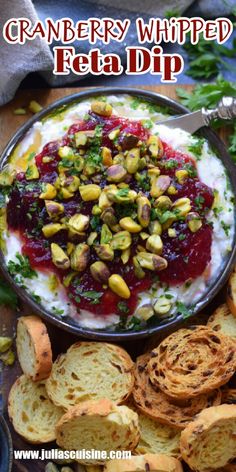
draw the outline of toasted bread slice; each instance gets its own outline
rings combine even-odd
[[[153,350],[148,365],[148,369],[150,380],[154,388],[158,388],[175,401],[184,401],[208,393],[222,385],[226,384],[236,371],[236,345],[235,340],[230,337],[215,331],[209,327],[203,326],[198,326],[194,329],[181,329],[173,333],[164,340],[160,344],[157,348]]]
[[[46,391],[44,381],[33,382],[30,378],[25,375],[18,378],[11,388],[8,401],[8,411],[10,419],[16,432],[24,438],[28,442],[37,444],[49,442],[55,440],[56,436],[55,431],[55,426],[64,413],[63,409],[54,405],[48,397]]]
[[[163,424],[156,420],[152,419],[141,413],[139,415],[140,439],[138,445],[135,450],[135,454],[145,454],[149,453],[154,454],[163,454],[167,456],[172,457],[179,458],[180,454],[179,444],[180,442],[180,430],[165,424]]]
[[[151,357],[151,353],[146,353],[146,354],[139,356],[136,361],[135,372],[135,380],[133,392],[133,396],[135,404],[139,411],[161,423],[172,426],[175,431],[175,428],[184,429],[187,424],[192,421],[195,416],[204,408],[215,405],[220,405],[221,401],[221,389],[213,390],[209,393],[198,396],[187,400],[183,403],[179,404],[173,401],[163,392],[159,388],[154,388],[149,379],[147,367]]]
[[[181,472],[183,471],[181,463],[176,459],[168,457],[162,454],[147,454],[143,455],[137,456],[132,456],[131,459],[119,459],[111,460],[106,463],[104,468],[104,472],[167,472]]]
[[[222,403],[227,404],[235,404],[236,406],[236,388],[229,388],[227,387],[222,389]]]
[[[51,374],[46,383],[47,393],[54,403],[67,409],[83,401],[103,398],[105,397],[118,404],[123,402],[127,399],[131,392],[133,387],[134,379],[133,369],[134,365],[130,357],[126,351],[118,346],[106,343],[92,342],[78,342],[69,348],[66,354],[59,356],[53,366]]]
[[[204,410],[198,415],[198,418],[188,425],[181,433],[180,448],[182,457],[193,470],[202,472],[217,469],[225,466],[236,457],[236,440],[235,436],[236,426],[236,405],[219,405],[221,406],[211,407]]]
[[[220,305],[214,312],[209,319],[207,325],[215,331],[219,331],[226,335],[230,336],[236,339],[236,318],[231,312],[228,306],[225,302],[225,304]]]
[[[63,448],[69,450],[95,449],[99,451],[134,450],[138,443],[140,435],[138,423],[138,415],[126,406],[118,406],[106,398],[95,401],[87,401],[71,408],[59,421],[56,428],[56,440],[58,445]],[[82,459],[77,461],[85,465],[104,463],[105,460]]]
[[[227,296],[226,301],[230,311],[233,315],[234,316],[236,317],[236,271],[234,270],[229,279],[227,287]]]
[[[46,379],[49,375],[52,367],[52,354],[51,345],[46,326],[38,316],[33,315],[31,316],[23,316],[18,319],[17,328],[16,344],[18,357],[23,373],[35,381]]]

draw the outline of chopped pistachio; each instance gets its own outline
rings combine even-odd
[[[100,261],[97,261],[90,265],[90,271],[93,278],[98,282],[102,284],[107,283],[108,280],[110,276],[110,272],[107,266],[104,262]]]
[[[89,262],[90,250],[89,246],[85,243],[79,243],[75,248],[70,257],[71,264],[71,268],[76,271],[81,272],[85,270]]]
[[[111,246],[113,250],[124,250],[130,247],[132,243],[132,239],[130,233],[127,231],[120,231],[115,234],[114,234],[111,242]]]
[[[89,218],[87,215],[79,214],[75,214],[69,219],[68,223],[68,227],[73,230],[77,232],[82,232],[86,230],[88,228],[89,224]]]
[[[109,277],[108,282],[109,288],[115,293],[122,298],[127,299],[129,299],[131,294],[129,289],[124,279],[118,274],[113,274]]]
[[[13,112],[14,115],[26,115],[27,112],[26,111],[24,108],[16,108],[18,109],[14,109]]]
[[[43,185],[45,185],[45,189],[44,190],[39,196],[40,199],[49,200],[50,198],[50,200],[56,197],[57,193],[57,191],[55,187],[52,184],[48,183],[47,183]]]
[[[10,349],[11,345],[12,345],[13,339],[9,337],[0,337],[0,352],[1,354],[5,352],[9,349]]]
[[[87,184],[89,185],[84,185],[79,187],[79,191],[82,199],[84,201],[91,201],[99,199],[99,198],[101,194],[101,189],[98,185],[94,184]]]
[[[92,112],[102,116],[107,116],[107,117],[111,116],[112,112],[112,106],[108,103],[100,101],[94,101],[93,103],[92,101],[91,108]]]
[[[35,114],[41,111],[43,108],[37,101],[33,100],[31,100],[29,104],[29,110],[34,114]]]
[[[52,243],[51,246],[51,251],[52,261],[54,265],[60,269],[66,270],[67,269],[70,267],[70,261],[67,255],[64,251],[58,244],[54,243]]]
[[[119,221],[119,225],[120,225],[122,229],[126,230],[131,233],[137,233],[141,231],[142,229],[141,225],[140,225],[136,222],[130,217],[124,217]]]
[[[155,302],[154,307],[155,313],[157,313],[159,315],[163,315],[168,314],[171,308],[171,304],[172,305],[169,299],[168,299],[164,296],[160,296],[156,303]]]

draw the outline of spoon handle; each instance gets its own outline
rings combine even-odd
[[[236,117],[236,99],[232,97],[223,97],[216,108],[211,110],[203,108],[202,110],[202,114],[206,125],[209,125],[211,120],[218,119],[227,120],[231,120]]]

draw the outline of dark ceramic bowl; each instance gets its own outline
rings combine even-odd
[[[10,472],[12,468],[13,449],[12,445],[12,441],[9,429],[3,417],[1,415],[0,418],[0,471],[3,472]]]
[[[6,278],[22,300],[30,306],[34,312],[63,329],[74,333],[82,337],[100,340],[127,341],[130,339],[136,339],[149,336],[157,332],[178,324],[183,320],[182,314],[177,314],[174,318],[161,321],[157,319],[139,331],[112,331],[108,329],[97,330],[93,330],[80,327],[74,320],[68,317],[59,318],[35,302],[26,291],[18,286],[8,273],[3,254],[0,252],[0,264],[3,272]],[[115,94],[129,94],[164,107],[167,107],[173,115],[189,113],[189,110],[178,103],[164,96],[149,91],[130,88],[116,88],[98,88],[82,92],[66,97],[55,102],[43,110],[28,121],[21,127],[9,142],[2,155],[0,161],[0,169],[6,163],[13,150],[32,125],[37,121],[43,118],[57,108],[62,107],[93,96]],[[194,306],[192,312],[192,316],[198,314],[216,295],[225,283],[235,262],[236,256],[236,234],[234,231],[233,249],[227,258],[223,261],[221,269],[216,279],[208,288],[203,296]],[[221,159],[227,171],[234,195],[236,195],[236,169],[221,139],[209,128],[206,127],[201,130],[201,135],[207,139],[210,145]]]

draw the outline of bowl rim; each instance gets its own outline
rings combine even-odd
[[[0,467],[1,465],[5,466],[0,470],[3,472],[10,472],[12,468],[13,458],[13,446],[11,434],[6,421],[2,414],[0,414],[0,439],[6,440],[2,443],[0,440],[0,444],[4,444],[4,442],[5,442],[7,446],[8,447],[3,449],[0,460]],[[3,460],[4,462],[1,461]]]
[[[0,249],[0,267],[4,276],[15,291],[21,300],[28,304],[32,310],[44,319],[67,331],[88,339],[122,341],[144,338],[174,326],[178,326],[184,319],[182,315],[177,313],[175,317],[153,326],[148,326],[136,331],[109,331],[109,329],[92,329],[79,326],[71,317],[59,317],[48,311],[42,306],[36,303],[26,291],[18,286],[7,270],[4,255]],[[23,124],[16,132],[5,147],[0,158],[0,171],[7,162],[13,150],[33,124],[48,115],[55,109],[59,107],[100,95],[129,95],[136,96],[144,100],[155,103],[160,106],[164,106],[170,108],[176,115],[190,113],[188,109],[176,101],[164,95],[145,89],[121,87],[95,87],[78,92],[56,100]],[[226,258],[219,276],[209,287],[205,293],[195,305],[190,317],[196,316],[216,295],[224,285],[233,268],[236,258],[236,206],[234,206],[234,228],[233,247],[228,258]],[[201,134],[220,155],[224,166],[227,173],[234,196],[236,196],[236,167],[233,163],[224,143],[216,133],[209,127],[205,127],[201,129]]]

